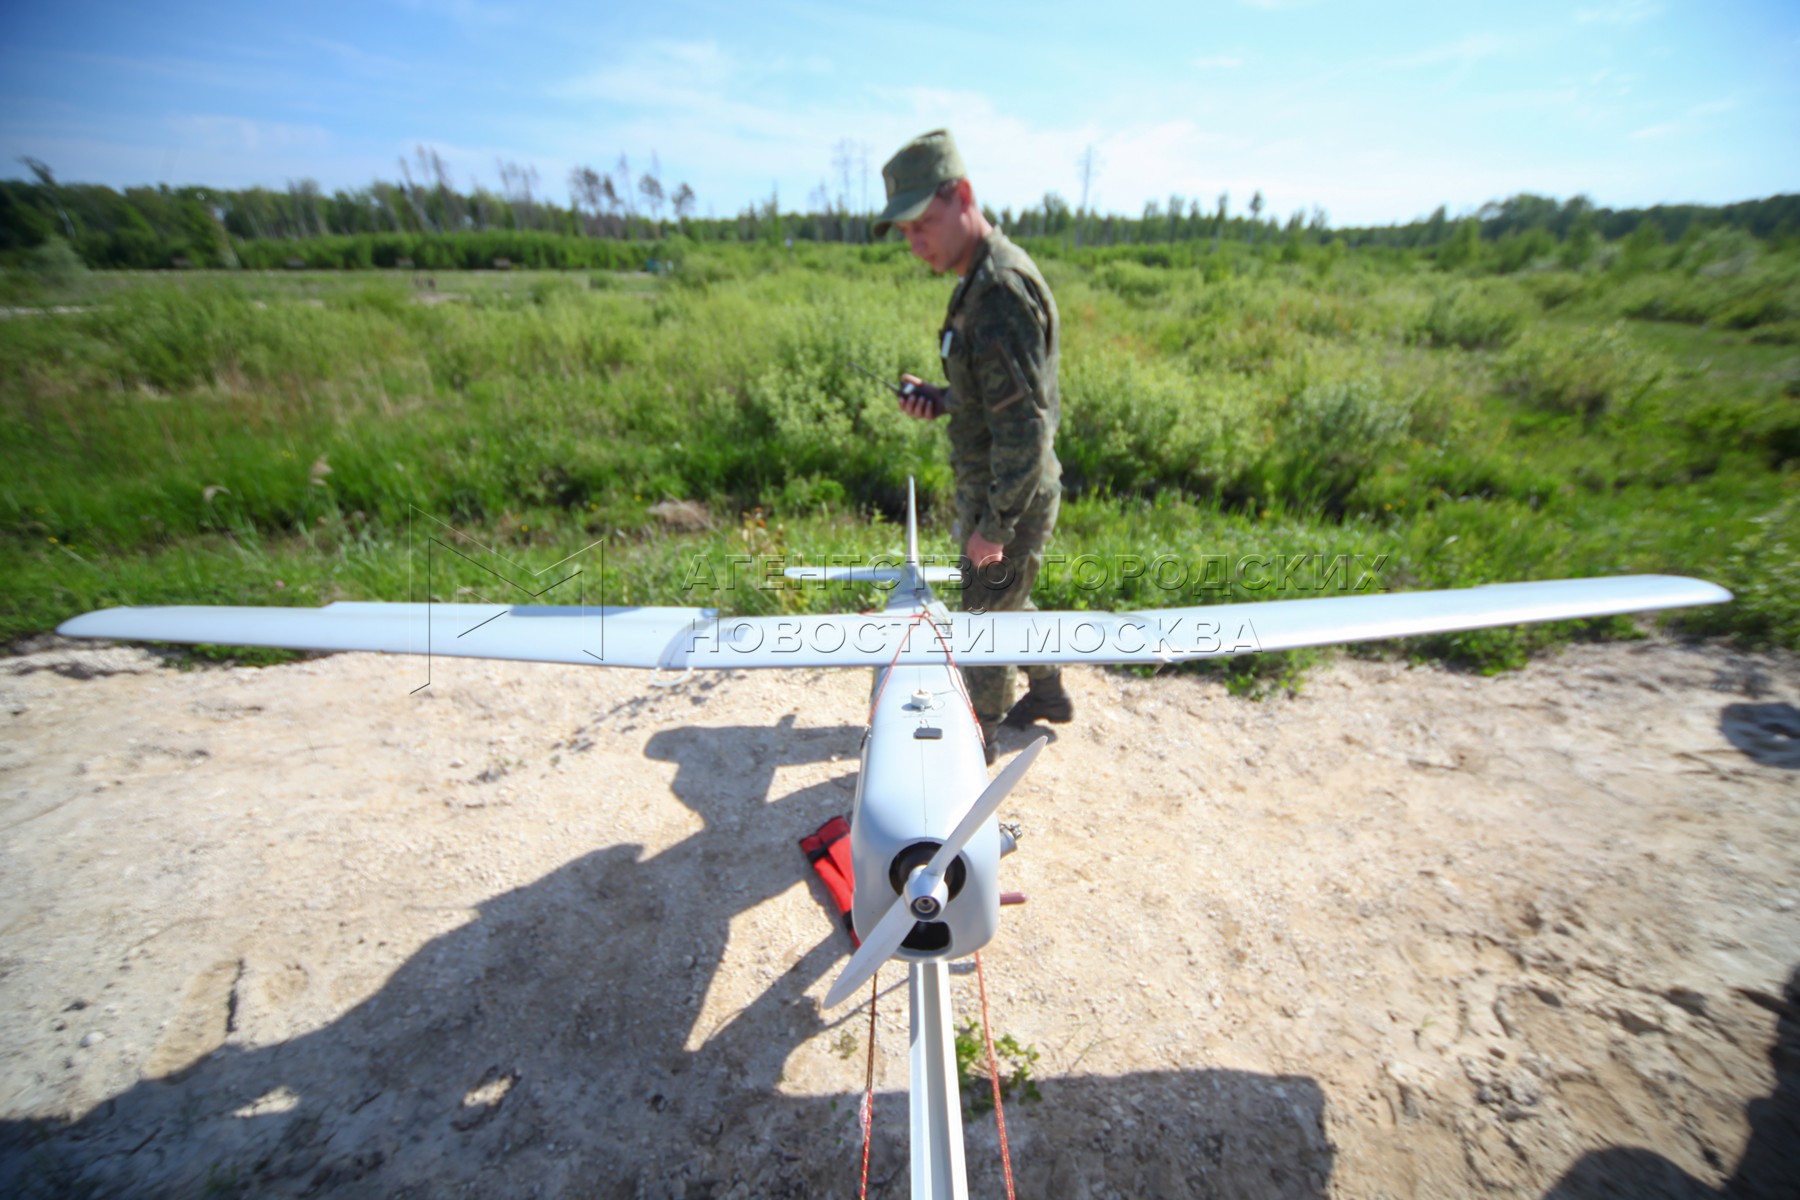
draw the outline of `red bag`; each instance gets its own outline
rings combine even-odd
[[[854,946],[860,946],[852,920],[854,881],[848,823],[843,816],[835,816],[822,825],[816,833],[800,839],[800,847],[828,890]]]

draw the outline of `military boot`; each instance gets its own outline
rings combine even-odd
[[[1053,723],[1067,723],[1073,719],[1072,699],[1065,690],[1059,673],[1048,677],[1031,679],[1027,693],[1013,705],[1002,722],[1008,728],[1027,729],[1034,721],[1041,720]]]
[[[985,762],[989,766],[995,765],[997,756],[997,748],[996,743],[1001,722],[997,720],[983,719],[978,718],[983,741]]]

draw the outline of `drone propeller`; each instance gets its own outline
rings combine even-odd
[[[983,791],[954,830],[923,867],[916,868],[905,884],[902,896],[898,896],[876,924],[828,992],[823,1005],[828,1009],[835,1007],[857,990],[897,951],[917,921],[936,920],[948,898],[944,874],[965,845],[997,809],[1047,743],[1048,737],[1040,737],[1016,756]]]

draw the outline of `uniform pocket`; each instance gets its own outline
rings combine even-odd
[[[976,362],[974,371],[981,395],[990,412],[999,412],[1024,399],[1031,391],[1024,372],[1003,344],[993,344],[980,354]]]

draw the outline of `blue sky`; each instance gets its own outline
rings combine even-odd
[[[1033,203],[1049,190],[1080,202],[1079,156],[1095,148],[1094,207],[1137,214],[1149,197],[1230,195],[1236,211],[1260,188],[1277,215],[1322,206],[1336,225],[1404,221],[1446,203],[1453,213],[1524,190],[1565,197],[1581,191],[1612,207],[1685,200],[1714,203],[1800,190],[1800,3],[1599,0],[1491,5],[1280,0],[1152,5],[993,2],[896,16],[896,5],[674,2],[625,6],[510,0],[367,0],[354,4],[70,3],[8,6],[0,30],[0,146],[9,176],[25,154],[46,160],[65,181],[277,186],[310,176],[329,190],[398,177],[397,159],[422,143],[438,150],[460,183],[498,184],[498,159],[536,166],[544,190],[563,201],[571,166],[611,169],[623,152],[638,173],[657,155],[666,184],[690,183],[702,214],[730,215],[778,187],[784,208],[801,207],[821,183],[840,191],[833,149],[853,145],[850,202],[880,197],[879,164],[908,137],[945,124],[955,131],[980,197],[995,208]]]

